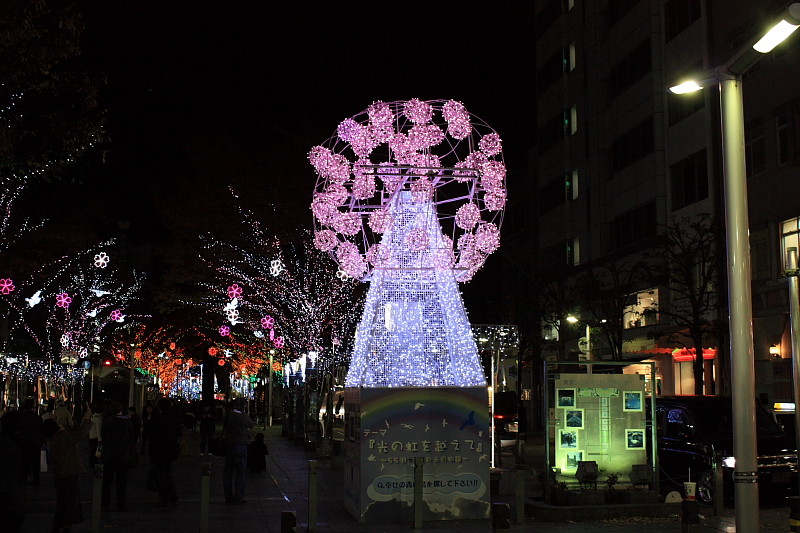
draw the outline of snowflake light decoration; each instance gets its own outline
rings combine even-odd
[[[101,269],[106,268],[110,260],[110,258],[104,251],[94,255],[94,266]]]
[[[5,279],[0,279],[0,293],[5,295],[9,294],[15,290],[15,287],[12,279],[8,278],[3,278]]]
[[[219,334],[222,336],[229,336],[231,332],[231,330],[229,326],[225,325],[219,327]]]
[[[72,298],[67,294],[69,293],[64,292],[56,295],[56,306],[64,308],[68,308],[72,302]]]
[[[468,281],[497,247],[506,199],[505,172],[501,137],[484,122],[470,113],[457,101],[412,99],[407,101],[376,102],[360,113],[341,122],[332,138],[311,150],[308,157],[317,174],[317,183],[311,204],[315,225],[314,244],[320,250],[330,253],[345,275],[368,281],[376,269],[396,268],[399,260],[375,249],[392,223],[397,204],[405,195],[421,206],[432,205],[450,249],[443,249],[441,239],[428,239],[427,229],[409,236],[413,251],[428,251],[437,257],[437,269],[453,271],[458,281]],[[479,238],[476,232],[490,223]],[[453,248],[452,242],[463,244]]]
[[[276,259],[271,261],[270,266],[270,273],[273,277],[277,277],[283,272],[285,268],[282,261],[280,259]]]
[[[236,298],[237,299],[242,296],[243,290],[238,284],[234,283],[227,288],[227,293],[228,297],[232,299]]]

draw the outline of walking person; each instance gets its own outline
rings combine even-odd
[[[211,410],[209,404],[204,404],[199,416],[200,428],[200,455],[211,455],[209,448],[210,442],[214,434],[216,424],[214,414]]]
[[[102,434],[102,452],[101,456],[103,465],[102,494],[102,511],[108,511],[110,506],[111,492],[111,485],[116,484],[116,509],[121,512],[129,511],[126,500],[127,475],[130,464],[133,439],[130,419],[123,411],[123,407],[121,403],[114,401],[109,405],[110,415],[103,421]]]
[[[142,431],[141,436],[141,453],[146,454],[148,449],[149,443],[149,429],[154,413],[154,407],[151,405],[147,405],[142,413],[141,422]]]
[[[22,464],[22,450],[19,444],[21,412],[17,411],[11,411],[0,417],[0,520],[4,527],[3,531],[11,533],[17,533],[21,531],[25,515],[25,486],[26,477]]]
[[[101,435],[103,419],[103,414],[98,410],[94,404],[88,405],[87,403],[87,411],[92,413],[92,424],[88,434],[89,442],[89,465],[92,466],[99,463],[98,458],[100,443],[102,439]]]
[[[178,457],[179,445],[178,441],[179,435],[179,422],[176,418],[169,398],[161,398],[158,402],[156,411],[149,426],[148,437],[150,444],[150,462],[155,466],[158,473],[158,485],[159,503],[163,506],[176,504],[178,500],[177,492],[172,474],[172,464]]]
[[[139,453],[139,442],[142,431],[142,420],[136,411],[135,405],[128,408],[128,414],[131,424],[131,435],[132,445],[131,452],[130,467],[135,467],[138,465]]]
[[[225,464],[223,474],[223,479],[225,500],[227,504],[235,505],[247,503],[244,497],[246,482],[246,476],[249,436],[249,429],[254,426],[250,416],[243,412],[244,406],[244,399],[236,399],[223,424],[223,436],[225,443]]]
[[[20,445],[22,449],[22,463],[29,485],[39,486],[40,478],[40,470],[41,452],[43,443],[42,434],[42,419],[35,411],[35,402],[33,398],[26,398],[23,403],[21,411],[20,426]]]
[[[71,413],[68,408],[66,402],[63,400],[59,400],[58,404],[53,413],[53,417],[59,424],[68,429],[74,426],[73,418]]]
[[[86,471],[85,465],[80,456],[79,444],[87,437],[92,423],[91,418],[91,410],[87,410],[79,426],[71,429],[64,428],[54,419],[50,419],[45,422],[43,428],[43,435],[48,441],[50,453],[50,467],[56,490],[56,507],[51,532],[56,533],[69,533],[72,525],[83,521],[79,489],[78,475]]]

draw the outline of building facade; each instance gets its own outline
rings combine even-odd
[[[545,0],[536,2],[535,96],[537,104],[536,139],[529,160],[536,187],[529,195],[521,183],[509,183],[520,200],[510,206],[509,255],[514,263],[535,272],[534,288],[551,300],[537,306],[546,319],[540,358],[556,360],[588,350],[594,359],[655,360],[661,393],[694,394],[692,343],[674,315],[682,304],[674,280],[651,275],[658,268],[655,250],[663,249],[668,227],[707,215],[719,232],[715,232],[719,278],[707,287],[714,305],[703,313],[710,330],[705,337],[705,394],[727,393],[727,317],[719,92],[714,86],[690,95],[673,95],[666,90],[686,76],[725,64],[741,47],[750,45],[788,5],[782,1],[710,0]],[[781,222],[800,216],[800,68],[800,35],[794,35],[760,60],[743,78],[753,307],[754,346],[757,392],[766,401],[791,400],[791,355],[788,320],[788,287],[781,250]],[[588,275],[601,279],[605,292],[614,296],[611,310],[586,309],[585,283],[581,298],[571,297],[571,288]],[[514,224],[526,208],[534,212],[529,232]],[[578,327],[568,327],[557,315],[584,314]],[[609,336],[609,323],[619,328]],[[525,250],[537,250],[531,258]]]

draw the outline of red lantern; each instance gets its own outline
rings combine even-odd
[[[220,366],[224,366],[225,365],[225,361],[224,359],[220,359],[218,362],[219,367]]]
[[[214,356],[216,356],[218,352],[217,348],[212,346],[213,347],[208,348],[208,354],[213,357]]]

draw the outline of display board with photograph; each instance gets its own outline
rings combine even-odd
[[[641,375],[613,374],[561,374],[555,379],[554,396],[551,406],[552,448],[556,460],[551,464],[567,475],[574,474],[579,461],[595,461],[601,470],[623,473],[631,471],[631,465],[647,463],[647,456],[645,383]]]

